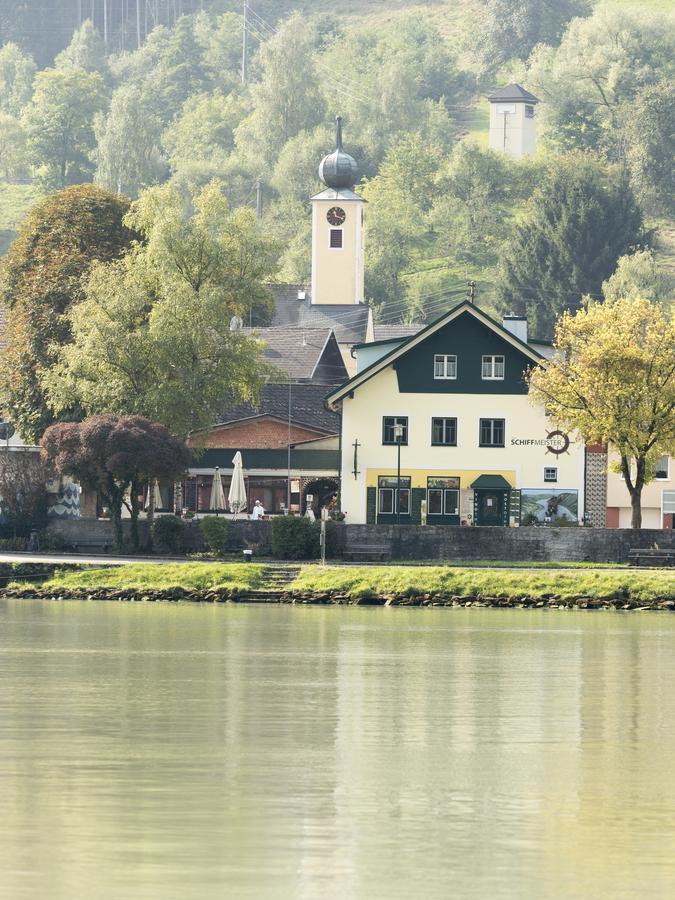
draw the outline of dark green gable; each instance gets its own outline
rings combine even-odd
[[[394,363],[400,393],[440,393],[527,394],[528,390],[523,375],[525,370],[533,364],[531,359],[490,328],[483,324],[466,311],[457,317],[420,344],[412,349]],[[457,356],[457,380],[434,380],[434,354],[453,354]],[[482,380],[481,375],[482,356],[492,354],[505,356],[505,380]]]

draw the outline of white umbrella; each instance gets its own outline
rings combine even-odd
[[[158,481],[154,480],[152,489],[154,498],[154,506],[155,510],[156,510],[162,507],[162,501],[161,494]],[[146,510],[148,510],[150,506],[150,501],[151,493],[148,489],[145,507]]]
[[[241,452],[237,451],[233,460],[233,466],[234,466],[230,488],[228,496],[228,503],[230,511],[236,515],[247,508],[247,500],[243,469],[243,462]]]
[[[218,469],[216,469],[214,473],[209,505],[209,510],[223,510],[226,508],[226,504],[224,492],[222,484],[222,480]]]

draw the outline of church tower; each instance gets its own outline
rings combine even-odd
[[[534,155],[536,151],[536,106],[540,101],[518,84],[512,83],[488,96],[490,107],[489,145],[492,150],[517,158]]]
[[[336,150],[322,160],[318,172],[327,189],[312,197],[312,269],[311,304],[354,305],[364,303],[364,215],[365,201],[353,191],[359,175],[357,162],[343,150],[341,118],[336,118]]]

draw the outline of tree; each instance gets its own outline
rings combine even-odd
[[[486,70],[493,73],[511,59],[526,60],[536,44],[557,45],[571,19],[588,14],[590,6],[587,0],[556,0],[555,4],[547,0],[482,0],[480,23],[475,33],[474,42]]]
[[[675,139],[675,80],[671,79],[660,83],[643,88],[636,96],[633,103],[627,105],[623,113],[623,128],[625,135],[626,156],[635,192],[642,204],[657,212],[675,215],[675,168],[673,154],[673,143]]]
[[[247,315],[267,301],[261,282],[277,267],[274,247],[259,231],[251,210],[230,210],[215,183],[191,199],[195,210],[192,216],[182,208],[183,199],[173,184],[144,193],[127,219],[145,235],[146,244],[116,263],[95,266],[85,287],[86,297],[71,313],[74,343],[62,350],[60,364],[53,369],[49,381],[49,396],[56,410],[78,404],[88,413],[109,411],[148,415],[182,436],[208,428],[222,408],[256,398],[266,371],[256,343],[230,327],[233,315]]]
[[[109,111],[96,117],[94,127],[97,145],[95,155],[97,166],[94,181],[102,186],[131,198],[136,198],[142,189],[162,181],[167,172],[167,166],[162,156],[160,145],[160,122],[148,107],[142,89],[135,85],[121,85],[113,94]]]
[[[675,42],[672,16],[651,14],[645,10],[599,4],[589,19],[573,19],[558,48],[541,45],[535,49],[529,62],[526,83],[544,102],[539,106],[541,123],[548,143],[559,150],[588,149],[603,149],[614,159],[623,157],[625,136],[621,124],[625,116],[631,117],[636,96],[643,88],[672,76],[672,63],[675,53]]]
[[[114,529],[116,548],[121,551],[123,544],[122,507],[126,505],[131,517],[131,533],[132,547],[136,550],[139,546],[138,522],[139,510],[139,496],[144,485],[157,479],[174,480],[184,473],[191,461],[191,453],[184,442],[174,437],[162,426],[139,416],[118,416],[108,414],[92,417],[80,423],[63,423],[51,426],[44,434],[41,445],[43,456],[58,474],[74,476],[86,489],[98,491],[106,500],[109,506]]]
[[[46,524],[47,508],[47,497],[46,490],[47,468],[35,452],[10,451],[0,454],[0,509],[5,525],[11,529],[13,536],[26,536],[34,529],[40,529]]]
[[[203,49],[196,40],[192,18],[183,15],[170,32],[158,64],[154,70],[147,86],[149,95],[154,104],[154,111],[163,124],[167,124],[180,110],[184,102],[194,95],[209,90],[211,86],[211,75],[203,59]]]
[[[602,284],[602,292],[605,299],[610,301],[622,299],[641,299],[669,305],[675,296],[675,276],[667,269],[659,265],[652,251],[644,250],[619,258],[615,272]]]
[[[0,111],[15,117],[20,115],[23,108],[31,98],[33,82],[36,70],[35,64],[31,57],[26,54],[14,43],[9,42],[0,48]]]
[[[12,421],[25,439],[37,443],[45,428],[55,420],[45,397],[43,380],[72,336],[67,311],[82,299],[82,280],[95,260],[113,260],[119,258],[138,235],[122,222],[129,208],[129,202],[100,188],[76,185],[37,203],[22,224],[19,234],[3,261],[0,282],[0,298],[6,309],[6,345],[0,356],[0,398],[4,409],[10,412]]]
[[[606,168],[581,154],[561,158],[544,175],[541,183],[526,206],[525,213],[501,251],[497,287],[499,303],[503,311],[526,315],[541,337],[551,333],[557,316],[566,309],[578,308],[584,294],[599,298],[602,282],[614,271],[618,258],[641,244],[644,239],[641,214],[633,196],[626,173]]]
[[[106,78],[108,74],[108,69],[104,44],[100,34],[89,18],[76,30],[68,47],[58,54],[55,60],[55,68],[82,69],[89,72],[97,72]]]
[[[26,171],[25,162],[25,149],[26,139],[25,134],[18,120],[10,115],[0,112],[0,176],[10,182],[18,180],[24,176]]]
[[[81,69],[48,69],[36,74],[34,97],[23,113],[23,123],[28,137],[27,146],[29,157],[37,169],[37,179],[48,190],[61,189],[70,184],[89,180],[93,172],[92,152],[94,148],[93,122],[95,115],[105,109],[106,101],[103,80],[99,74],[87,72]]]
[[[175,172],[183,168],[201,164],[207,164],[212,167],[223,167],[229,155],[234,150],[234,133],[246,113],[246,108],[243,99],[232,92],[225,97],[220,91],[211,93],[197,94],[187,100],[183,107],[181,115],[169,125],[162,135],[162,143],[168,153],[172,170]]]
[[[653,476],[654,461],[663,453],[672,453],[675,446],[675,319],[668,316],[660,305],[638,297],[626,298],[620,297],[601,304],[587,300],[583,308],[575,313],[565,312],[556,326],[554,358],[529,373],[530,395],[533,401],[545,404],[552,419],[561,426],[579,433],[585,441],[610,444],[620,456],[620,470],[631,498],[633,528],[641,528],[641,495],[643,487]]]

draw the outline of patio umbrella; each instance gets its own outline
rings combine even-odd
[[[226,504],[222,481],[219,470],[217,468],[214,473],[209,505],[209,510],[223,510],[226,508]]]
[[[228,503],[230,511],[236,515],[247,508],[247,504],[246,489],[244,480],[243,467],[243,462],[241,452],[237,451],[233,460],[233,466],[234,466],[230,488],[228,496]]]
[[[158,481],[156,479],[153,483],[152,489],[154,498],[154,508],[158,509],[162,507],[162,501],[161,494]],[[149,489],[148,491],[146,500],[145,509],[148,510],[150,505],[150,498],[151,494]]]

